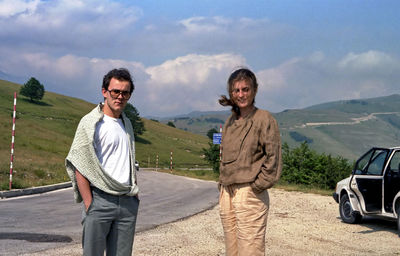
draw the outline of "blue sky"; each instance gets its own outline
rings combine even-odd
[[[217,102],[219,95],[226,94],[226,81],[231,72],[239,66],[247,66],[256,73],[260,86],[256,99],[256,106],[277,113],[285,109],[300,108],[328,101],[374,97],[400,93],[400,5],[399,1],[338,0],[246,1],[205,0],[201,1],[174,1],[128,0],[122,1],[100,0],[58,0],[46,1],[0,0],[0,78],[23,82],[33,76],[43,83],[46,90],[84,99],[96,103],[102,100],[100,87],[103,75],[112,68],[127,67],[135,78],[136,89],[130,102],[137,107],[142,116],[170,116],[195,111],[224,110]]]

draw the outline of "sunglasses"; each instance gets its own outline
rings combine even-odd
[[[111,89],[113,90],[106,90],[110,93],[111,97],[115,99],[119,97],[119,95],[123,95],[121,96],[125,99],[129,99],[131,95],[132,94],[128,91],[123,91],[115,89]]]

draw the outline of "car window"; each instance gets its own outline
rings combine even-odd
[[[395,171],[399,171],[400,167],[400,151],[396,151],[391,160],[390,165],[390,170]]]
[[[355,174],[365,174],[366,170],[367,170],[368,164],[371,158],[373,153],[374,153],[374,150],[371,150],[365,154],[362,158],[358,160],[355,169]]]
[[[373,155],[370,163],[367,170],[367,175],[381,175],[384,167],[385,161],[387,155],[387,151],[381,150],[376,150]]]

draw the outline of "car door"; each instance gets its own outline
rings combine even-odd
[[[396,195],[400,190],[400,150],[396,150],[392,155],[390,162],[386,170],[385,169],[384,180],[384,207],[386,212],[394,213],[393,212],[393,202],[394,198]]]
[[[363,211],[367,213],[378,213],[382,212],[382,194],[383,176],[383,172],[389,150],[385,149],[374,148],[369,151],[356,162],[356,167],[353,173],[353,176],[351,182],[351,187],[357,196],[360,202]]]

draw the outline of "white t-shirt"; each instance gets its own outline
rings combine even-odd
[[[122,119],[113,118],[104,114],[103,120],[97,123],[95,132],[94,145],[97,156],[105,171],[113,178],[121,183],[128,185],[130,184],[130,166],[129,143],[127,135],[123,124]]]

